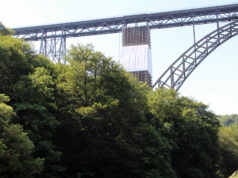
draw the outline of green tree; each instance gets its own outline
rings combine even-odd
[[[218,116],[218,120],[220,121],[222,125],[227,126],[238,125],[238,115],[237,114],[234,114],[230,115],[222,115]]]
[[[12,124],[11,122],[15,114],[12,107],[8,106],[5,102],[9,102],[9,97],[3,94],[0,94],[0,174],[2,178],[28,178],[32,177],[37,174],[40,174],[43,168],[43,159],[39,158],[33,158],[34,145],[28,137],[27,133],[23,131],[22,127],[18,124]]]
[[[218,171],[220,171],[219,166],[220,161],[219,152],[219,148],[217,134],[219,126],[219,123],[214,114],[207,110],[207,106],[203,104],[184,97],[180,97],[174,90],[158,89],[149,96],[149,104],[151,113],[153,114],[152,121],[157,128],[163,133],[163,135],[170,139],[170,143],[173,148],[171,155],[172,163],[173,167],[176,171],[178,177],[187,178],[197,178],[201,177],[212,178],[219,177]]]
[[[99,52],[95,52],[92,46],[73,46],[66,58],[67,64],[55,64],[45,57],[40,55],[36,55],[30,46],[21,40],[10,38],[11,31],[0,25],[0,92],[10,96],[11,100],[6,104],[9,98],[1,93],[0,98],[0,172],[2,177],[40,177],[49,178],[86,176],[101,178],[128,178],[174,178],[178,177],[185,178],[215,178],[230,175],[237,165],[237,127],[225,128],[220,129],[218,143],[218,132],[220,125],[214,114],[208,110],[207,106],[201,103],[181,96],[173,90],[159,89],[153,91],[147,85],[137,81],[133,76],[124,71],[121,66]]]
[[[13,30],[6,28],[0,21],[0,35],[11,35],[15,33]]]
[[[227,177],[229,176],[238,169],[238,126],[233,126],[231,127],[224,127],[220,128],[219,133],[219,139],[222,152],[223,163],[222,166],[224,175]]]
[[[66,58],[70,65],[58,65],[59,76],[57,80],[58,97],[56,100],[59,107],[61,122],[61,126],[58,130],[58,146],[63,154],[62,158],[64,165],[67,169],[65,173],[65,177],[73,177],[77,172],[83,174],[90,174],[94,177],[126,177],[167,177],[174,174],[169,164],[168,156],[169,148],[166,138],[162,137],[158,131],[150,123],[146,116],[148,112],[147,101],[146,95],[150,89],[146,85],[138,82],[124,71],[120,66],[99,52],[95,52],[91,46],[74,46],[71,50]]]
[[[14,122],[22,125],[24,129],[28,134],[35,146],[34,156],[43,158],[45,159],[43,172],[42,170],[40,177],[57,177],[62,168],[57,165],[60,159],[60,152],[56,151],[52,140],[55,129],[59,124],[56,118],[57,114],[57,107],[54,102],[54,97],[55,87],[54,85],[56,77],[55,68],[54,64],[44,56],[36,55],[30,46],[24,42],[18,39],[15,39],[9,36],[0,36],[0,89],[0,93],[4,93],[10,97],[12,101],[8,103],[16,110],[16,116],[13,121]]]
[[[45,178],[58,177],[59,172],[63,169],[57,165],[59,162],[61,153],[55,150],[55,147],[52,141],[54,134],[54,130],[59,124],[56,118],[57,111],[57,107],[54,103],[54,82],[53,78],[48,70],[42,67],[35,68],[35,71],[20,81],[15,85],[15,89],[16,93],[20,94],[18,100],[15,104],[17,115],[17,117],[15,121],[23,125],[25,129],[29,134],[30,137],[35,144],[36,148],[35,154],[45,158],[45,168],[42,172],[40,176]]]

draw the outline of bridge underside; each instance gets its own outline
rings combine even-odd
[[[104,19],[67,23],[29,27],[18,28],[12,29],[16,32],[15,37],[24,39],[27,41],[40,41],[40,48],[39,53],[43,54],[51,58],[55,62],[59,62],[64,63],[63,56],[66,56],[66,39],[70,37],[79,37],[84,36],[117,33],[121,32],[125,29],[135,29],[139,27],[145,27],[149,29],[155,29],[179,27],[192,25],[194,30],[194,26],[200,24],[217,23],[217,29],[200,40],[196,42],[194,37],[194,45],[192,46],[185,52],[171,65],[155,83],[152,87],[164,87],[171,88],[178,90],[193,71],[209,54],[226,41],[237,34],[238,5],[238,4],[232,4],[228,5],[210,7],[175,11],[147,14],[134,15]],[[146,65],[140,69],[133,70],[129,70],[141,80],[147,82],[150,86],[151,80],[151,71],[149,65],[150,60],[146,57],[139,61],[147,61]],[[146,54],[150,55],[150,43],[147,43],[143,50],[148,50]],[[219,25],[220,22],[231,22],[231,23],[220,28]],[[132,46],[128,45],[128,49]]]
[[[211,7],[192,9],[164,12],[148,14],[144,14],[127,16],[103,19],[84,21],[58,24],[29,27],[18,28],[12,29],[16,32],[15,37],[24,39],[27,41],[41,41],[40,49],[39,52],[47,56],[51,57],[54,62],[64,62],[63,57],[66,53],[66,39],[70,37],[78,37],[104,34],[117,33],[121,32],[125,28],[133,27],[146,26],[152,29],[157,29],[177,27],[192,25],[214,23],[221,22],[225,22],[233,20],[238,19],[238,4],[230,4],[232,5],[227,5]]]
[[[167,69],[158,79],[153,85],[153,88],[157,86],[158,87],[172,88],[178,91],[183,84],[190,75],[206,57],[214,51],[217,47],[221,45],[228,40],[238,34],[238,20],[237,20],[230,23],[219,28],[205,36],[197,42],[195,43],[167,68]]]

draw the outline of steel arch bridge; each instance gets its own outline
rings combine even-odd
[[[53,62],[63,62],[63,56],[66,55],[66,39],[72,37],[77,37],[95,35],[116,33],[120,33],[123,28],[142,26],[146,26],[152,29],[158,29],[188,26],[193,26],[193,30],[194,44],[186,51],[173,63],[169,67],[158,79],[153,85],[152,88],[159,87],[171,88],[178,91],[182,85],[199,64],[212,52],[219,46],[231,38],[238,34],[238,4],[229,4],[231,5],[226,5],[210,7],[173,11],[148,14],[143,14],[119,17],[84,21],[39,26],[18,28],[12,29],[16,32],[15,37],[23,39],[27,41],[40,41],[40,53],[52,58]],[[217,23],[217,29],[196,42],[195,37],[195,25],[204,24],[208,24],[211,23]],[[232,22],[220,28],[220,22]]]
[[[174,89],[178,91],[182,85],[190,75],[205,58],[214,51],[214,50],[225,42],[238,34],[238,20],[232,22],[217,29],[205,36],[197,42],[195,43],[187,50],[176,60],[170,65],[167,69],[158,79],[153,85],[153,88],[157,86],[159,87],[170,88]]]

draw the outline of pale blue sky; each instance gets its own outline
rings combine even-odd
[[[47,24],[68,22],[128,15],[134,14],[147,13],[166,11],[181,9],[203,7],[238,3],[238,0],[147,0],[1,0],[0,13],[0,21],[8,27],[18,27]],[[216,50],[194,71],[184,84],[180,90],[181,95],[192,97],[197,100],[209,105],[211,110],[218,114],[227,114],[238,113],[238,55],[237,51],[238,37],[234,37]],[[156,30],[151,30],[152,44],[153,80],[155,81],[175,59],[189,47],[191,46],[193,41],[192,34],[192,27],[179,28]],[[90,43],[94,45],[96,50],[102,51],[105,55],[110,56],[117,60],[119,59],[121,39],[121,34],[111,34],[113,35],[93,36],[82,38],[75,38],[67,40],[67,44]],[[196,26],[197,40],[216,28],[215,24],[211,25],[204,25]]]

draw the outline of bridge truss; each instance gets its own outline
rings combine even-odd
[[[238,35],[238,20],[237,20],[219,28],[205,36],[197,42],[195,43],[176,60],[173,64],[169,66],[165,72],[160,76],[158,80],[154,83],[153,88],[157,86],[159,87],[172,88],[176,90],[179,90],[182,85],[185,81],[201,62],[212,52],[219,46],[231,38],[237,35]]]
[[[144,14],[127,16],[103,19],[84,21],[77,22],[48,25],[29,27],[18,28],[12,29],[16,32],[15,37],[24,39],[27,41],[40,41],[40,53],[50,57],[55,62],[62,62],[62,58],[66,53],[66,38],[105,34],[113,33],[117,33],[121,32],[123,28],[129,27],[140,26],[147,26],[151,29],[156,29],[177,27],[200,24],[214,23],[230,21],[238,18],[238,4],[234,4],[230,5],[202,8],[192,9],[175,11],[155,13],[151,14]]]
[[[78,37],[104,34],[117,33],[121,32],[123,28],[142,26],[146,26],[152,29],[173,28],[171,27],[193,26],[193,32],[194,44],[175,61],[159,78],[152,87],[162,87],[171,88],[178,90],[193,71],[207,56],[219,46],[229,39],[238,34],[238,3],[229,5],[210,7],[184,10],[146,14],[135,15],[111,18],[76,22],[28,27],[18,28],[12,29],[16,32],[15,37],[23,39],[27,41],[40,41],[40,48],[39,53],[43,54],[51,58],[55,62],[64,62],[63,58],[66,54],[66,39],[72,37]],[[207,24],[210,23],[217,23],[217,29],[200,40],[196,43],[195,36],[195,25],[202,24]],[[222,27],[218,24],[221,22],[231,22],[230,23]]]

